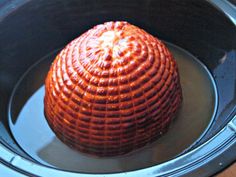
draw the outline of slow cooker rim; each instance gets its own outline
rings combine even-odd
[[[235,25],[236,25],[236,6],[234,5],[230,2],[226,0],[205,0],[208,2],[212,5],[227,17],[228,17],[231,22]]]
[[[196,168],[198,168],[214,158],[236,143],[236,115],[223,129],[210,139],[201,145],[191,151],[176,158],[158,165],[142,169],[127,172],[98,174],[94,174],[71,172],[67,171],[45,166],[45,165],[34,163],[10,151],[7,147],[2,144],[0,146],[0,153],[1,159],[0,161],[7,165],[11,168],[15,168],[17,171],[20,170],[19,172],[23,172],[28,175],[38,175],[42,176],[59,175],[64,175],[74,177],[77,175],[81,175],[90,177],[97,176],[106,176],[108,177],[113,175],[122,176],[131,176],[135,175],[150,176],[154,175],[157,176],[164,176],[177,175],[181,174],[188,173]]]

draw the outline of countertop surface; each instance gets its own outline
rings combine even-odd
[[[233,164],[225,170],[218,174],[217,177],[236,177],[236,162],[233,163],[235,164]]]

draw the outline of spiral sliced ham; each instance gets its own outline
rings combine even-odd
[[[166,132],[172,120],[175,116],[180,106],[182,99],[182,95],[177,66],[175,61],[169,51],[161,41],[139,28],[126,22],[108,22],[96,26],[86,32],[68,44],[56,57],[48,73],[45,84],[45,96],[44,100],[45,108],[45,116],[50,126],[60,140],[71,147],[80,151],[99,156],[112,156],[124,154],[154,141],[162,134]]]

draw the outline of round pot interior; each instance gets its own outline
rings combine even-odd
[[[9,121],[13,125],[16,120],[11,120],[16,118],[29,97],[31,97],[44,83],[45,75],[58,50],[62,48],[69,42],[97,24],[103,23],[107,21],[127,21],[142,28],[151,34],[164,41],[177,45],[192,55],[196,60],[204,65],[203,67],[209,75],[209,82],[212,82],[211,89],[207,98],[214,97],[213,102],[203,106],[206,107],[214,106],[211,113],[210,119],[207,120],[207,124],[201,132],[201,136],[193,138],[194,142],[190,143],[188,147],[183,148],[180,152],[151,164],[137,167],[142,168],[156,165],[174,158],[195,148],[206,141],[218,132],[231,120],[236,111],[235,107],[236,103],[236,49],[236,33],[235,26],[225,14],[220,11],[207,1],[196,1],[190,0],[176,1],[172,0],[160,1],[151,0],[109,1],[105,0],[97,1],[91,1],[73,0],[65,1],[61,0],[51,1],[44,0],[36,1],[26,1],[22,0],[9,3],[13,8],[8,8],[8,10],[0,14],[0,98],[0,132],[1,142],[17,154],[36,163],[40,163],[38,159],[32,158],[26,150],[21,148],[16,142],[9,127]],[[14,90],[19,86],[25,73],[31,68],[40,63],[46,55],[46,64],[29,76],[24,83],[28,87],[23,87],[16,95]],[[203,105],[194,105],[193,112],[199,110]],[[136,170],[136,168],[126,169],[124,167],[123,171]],[[15,110],[9,112],[9,105]],[[199,119],[204,118],[204,115],[198,115]],[[186,132],[186,136],[194,134]],[[61,168],[65,171],[71,168]],[[14,93],[14,99],[10,98]],[[202,92],[198,92],[199,97]],[[204,95],[204,89],[201,94]],[[196,128],[190,131],[196,131]]]

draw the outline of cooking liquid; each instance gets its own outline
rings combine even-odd
[[[58,50],[46,56],[33,66],[26,72],[18,83],[12,95],[9,107],[9,120],[10,128],[15,139],[18,144],[27,154],[40,163],[60,169],[80,172],[95,173],[118,172],[128,171],[147,167],[161,163],[175,157],[188,149],[202,136],[213,119],[217,106],[217,97],[215,84],[211,76],[206,67],[190,54],[186,51],[170,43],[165,43],[174,56],[178,65],[183,95],[183,102],[180,110],[176,118],[172,123],[168,132],[161,137],[155,142],[128,154],[121,156],[105,158],[97,158],[74,150],[65,145],[57,138],[48,125],[44,115],[44,106],[43,102],[44,96],[44,80],[49,69],[50,65],[58,51]]]

